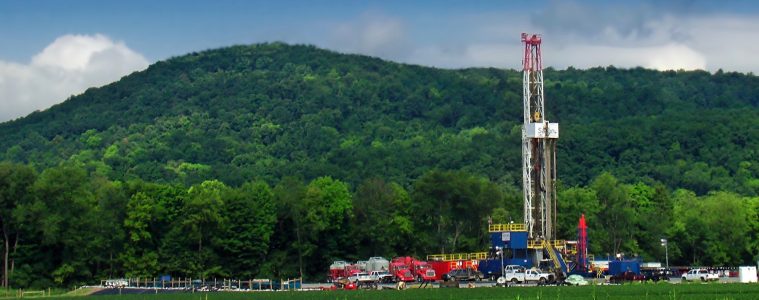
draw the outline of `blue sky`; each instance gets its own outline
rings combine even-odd
[[[18,117],[59,102],[90,87],[103,85],[157,61],[189,52],[232,45],[274,41],[311,44],[342,52],[366,54],[396,61],[447,68],[478,66],[516,68],[520,62],[519,32],[536,32],[543,34],[545,65],[563,68],[570,66],[585,68],[596,66],[643,67],[658,69],[696,69],[759,72],[759,1],[455,1],[449,0],[427,1],[167,1],[84,1],[22,1],[2,0],[0,4],[0,106],[0,121]]]

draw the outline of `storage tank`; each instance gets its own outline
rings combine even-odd
[[[389,261],[386,259],[382,257],[371,257],[367,262],[366,266],[366,270],[367,272],[376,271],[385,271],[389,270]]]
[[[347,264],[347,262],[343,261],[334,261],[330,266],[330,270],[344,270]]]
[[[355,264],[358,269],[363,272],[363,271],[367,271],[367,267],[368,263],[367,261],[357,261],[356,264]]]

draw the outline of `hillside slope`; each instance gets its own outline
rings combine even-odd
[[[78,161],[113,179],[141,178],[148,181],[193,184],[214,177],[234,186],[257,177],[274,183],[284,176],[297,175],[309,180],[326,174],[354,184],[376,175],[405,185],[430,169],[462,169],[508,185],[519,186],[521,175],[520,165],[521,77],[518,71],[490,69],[446,70],[394,63],[360,55],[346,55],[307,46],[274,43],[209,50],[162,61],[107,86],[89,90],[47,110],[0,125],[0,159],[31,163],[41,169],[67,161]],[[717,189],[755,195],[759,190],[759,169],[756,150],[759,145],[759,106],[759,77],[733,73],[655,71],[607,67],[587,70],[545,70],[548,119],[562,123],[559,147],[559,177],[565,185],[584,184],[603,171],[610,171],[624,181],[660,181],[672,188],[685,187],[702,194]]]

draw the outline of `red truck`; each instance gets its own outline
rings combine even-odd
[[[437,272],[425,261],[421,261],[412,257],[398,257],[394,258],[391,265],[395,265],[397,270],[402,270],[404,267],[406,271],[402,271],[404,275],[395,277],[400,281],[413,281],[415,280],[420,282],[425,281],[431,281],[440,280],[439,276],[436,276]]]
[[[393,276],[393,279],[397,282],[410,282],[416,280],[410,269],[404,262],[394,260],[390,264],[390,272]]]

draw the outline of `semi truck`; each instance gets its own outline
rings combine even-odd
[[[410,256],[406,256],[404,257],[397,257],[392,260],[391,265],[391,272],[396,276],[396,280],[399,281],[409,282],[415,280],[419,282],[434,281],[439,279],[435,271],[426,261],[422,261]]]

